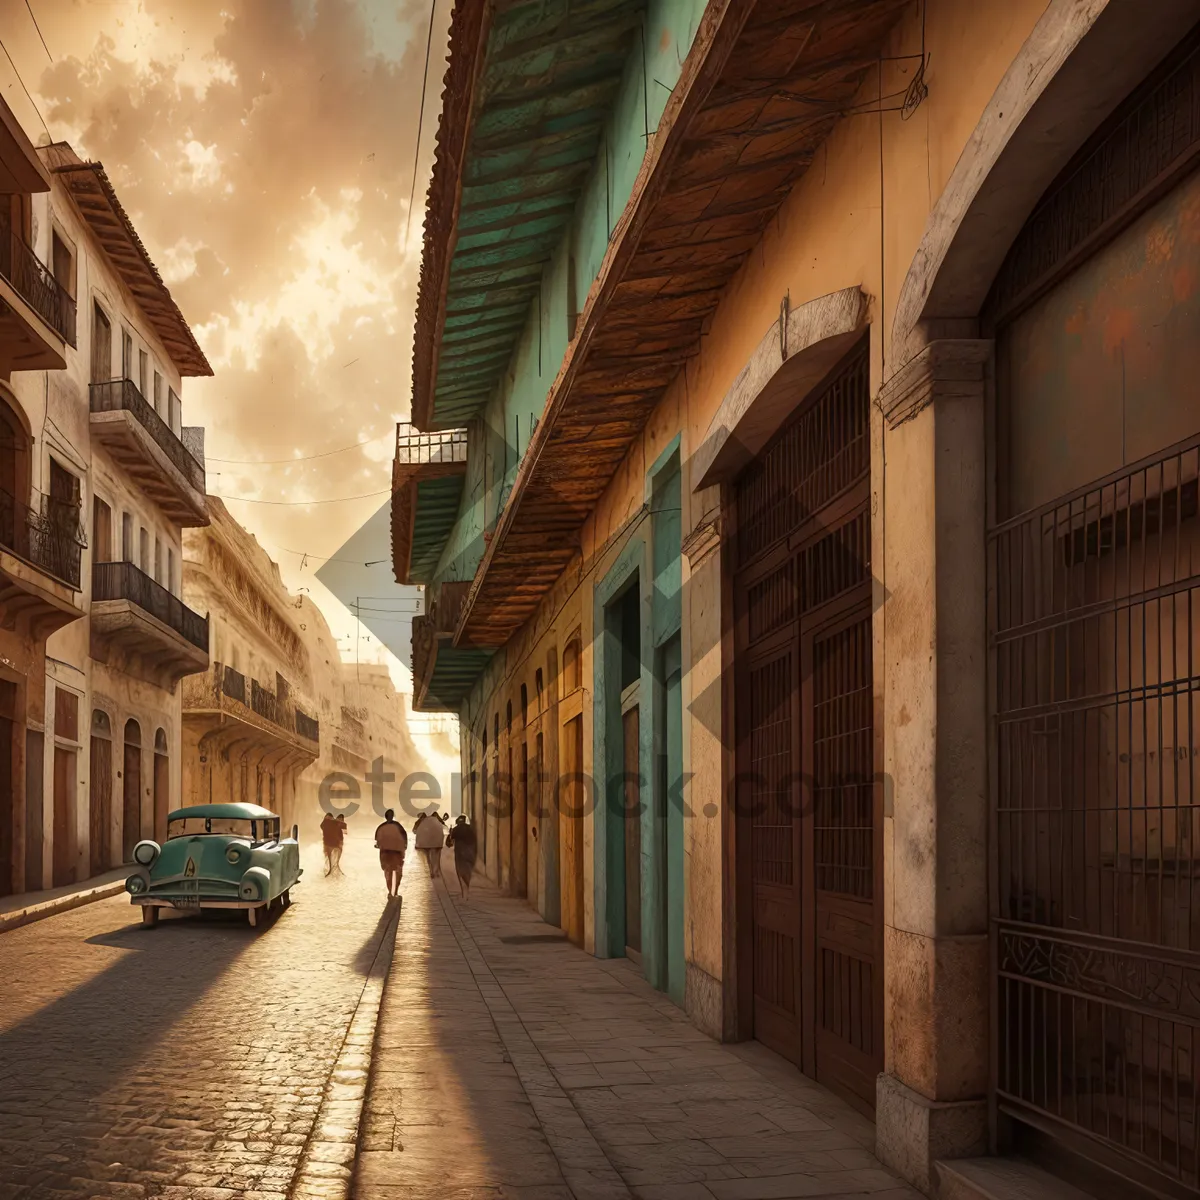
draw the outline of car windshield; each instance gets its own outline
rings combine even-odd
[[[224,817],[190,816],[173,819],[168,824],[168,840],[184,836],[209,835],[233,836],[246,838],[253,842],[274,840],[278,837],[278,820],[258,820]]]

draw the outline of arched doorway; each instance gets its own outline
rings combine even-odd
[[[1200,1195],[1197,1077],[1200,1036],[1194,1000],[1200,968],[1200,707],[1195,702],[1200,626],[1200,410],[1194,394],[1200,367],[1200,119],[1200,27],[1098,129],[1037,204],[996,277],[982,320],[996,345],[995,493],[989,545],[994,604],[987,623],[994,665],[990,759],[996,1036],[994,1094],[1017,1149],[1048,1154],[1078,1150],[1158,1193]]]
[[[736,518],[734,593],[737,803],[738,893],[745,916],[737,948],[751,996],[746,1007],[753,1035],[865,1110],[873,1110],[877,1077],[883,1066],[882,891],[882,806],[876,779],[872,685],[872,608],[868,345],[864,339],[804,402],[733,483]]]
[[[112,773],[112,730],[109,715],[101,709],[95,709],[92,716],[90,746],[89,812],[89,872],[94,875],[105,871],[116,864],[112,860],[111,841],[113,780]]]
[[[124,733],[123,784],[122,852],[124,861],[131,861],[133,849],[141,838],[141,733],[139,723],[131,717],[126,723]]]
[[[12,405],[4,392],[0,390],[0,543],[23,554],[29,552],[25,542],[27,535],[24,512],[29,500],[29,467],[31,440],[18,409]]]
[[[168,744],[165,729],[159,728],[155,735],[153,783],[153,837],[161,842],[166,837],[167,817],[170,805],[170,777]]]

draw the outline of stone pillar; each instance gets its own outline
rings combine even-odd
[[[992,343],[978,340],[933,341],[881,389],[879,402],[884,421],[884,651],[885,885],[885,1068],[877,1088],[877,1151],[882,1160],[922,1190],[934,1190],[936,1159],[986,1153],[989,1032],[987,799],[985,375]]]

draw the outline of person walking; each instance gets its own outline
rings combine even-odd
[[[375,830],[375,844],[380,854],[380,864],[385,876],[389,900],[397,895],[401,880],[408,838],[403,826],[394,820],[394,810],[388,809],[385,813],[385,821]]]
[[[344,822],[341,826],[331,813],[326,812],[320,826],[325,860],[325,877],[329,876],[335,871],[340,874],[340,860],[344,838],[345,828]]]
[[[346,819],[344,814],[338,814],[337,821],[338,841],[333,858],[335,870],[338,875],[344,875],[340,865],[341,858],[344,846],[345,837],[348,830]]]
[[[417,848],[426,861],[431,880],[441,876],[441,854],[445,839],[445,829],[442,817],[435,811],[420,814],[414,827],[414,832]]]
[[[465,815],[460,814],[446,839],[446,845],[453,848],[456,872],[460,886],[460,894],[464,900],[468,899],[471,880],[477,856],[477,842],[475,828],[468,823]]]

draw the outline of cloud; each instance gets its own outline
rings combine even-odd
[[[418,215],[407,255],[401,244],[410,189],[428,14],[426,0],[387,4],[369,0],[139,0],[100,6],[66,0],[42,0],[38,15],[57,58],[38,79],[39,104],[54,135],[69,137],[83,155],[103,161],[124,204],[216,370],[215,378],[184,383],[185,422],[205,424],[212,493],[277,500],[325,498],[375,491],[389,486],[390,428],[409,406],[412,321],[419,250]],[[230,510],[266,544],[329,554],[379,505],[377,500],[301,509],[230,503]],[[422,196],[432,151],[449,5],[438,17],[418,184]],[[250,467],[216,460],[294,458],[350,445],[380,433],[378,443],[312,461]],[[283,575],[295,586],[298,560],[281,556]]]

